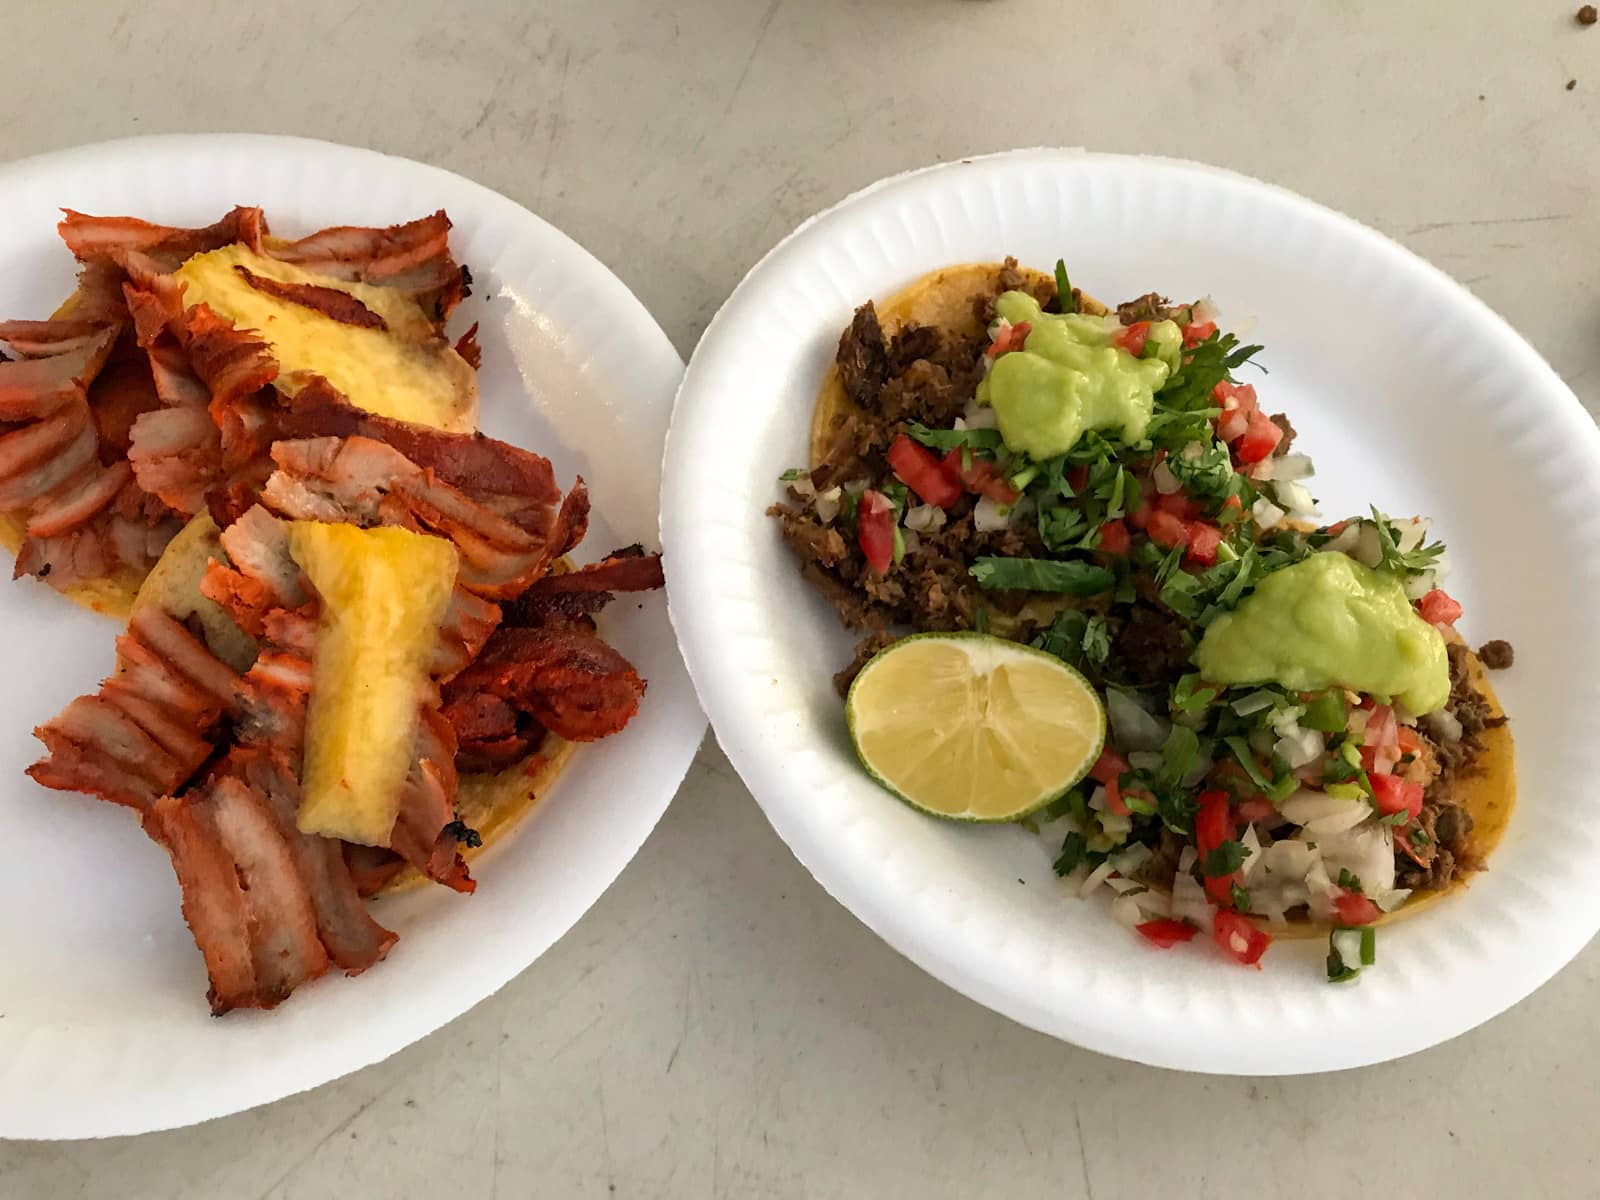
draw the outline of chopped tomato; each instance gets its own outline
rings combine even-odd
[[[1242,411],[1247,415],[1257,408],[1257,398],[1253,385],[1221,381],[1212,390],[1213,399],[1226,411]]]
[[[1348,520],[1342,520],[1326,527],[1325,532],[1330,536],[1336,536],[1342,532],[1348,526],[1349,522]]]
[[[1379,773],[1368,775],[1373,791],[1374,799],[1380,814],[1387,815],[1403,812],[1407,813],[1407,821],[1415,819],[1421,811],[1423,800],[1423,788],[1421,784],[1408,782],[1396,775]]]
[[[1158,494],[1155,500],[1155,506],[1158,511],[1169,513],[1185,521],[1191,520],[1200,515],[1201,506],[1182,491],[1165,494]]]
[[[958,447],[948,452],[942,464],[944,471],[973,494],[984,496],[1000,504],[1013,504],[1019,497],[1019,493],[1009,483],[1001,470],[995,463],[968,455],[967,466],[962,467],[963,451]]]
[[[1120,519],[1105,522],[1099,529],[1099,549],[1104,552],[1119,555],[1125,554],[1129,551],[1131,540],[1126,524]]]
[[[1277,815],[1277,809],[1271,800],[1264,796],[1255,796],[1240,801],[1235,808],[1236,815],[1240,821],[1247,823],[1268,820]]]
[[[1399,726],[1397,733],[1397,746],[1403,753],[1416,754],[1421,748],[1421,742],[1414,730],[1405,726]]]
[[[1078,466],[1069,469],[1067,473],[1067,480],[1070,487],[1077,493],[1081,493],[1088,485],[1090,472],[1088,466]]]
[[[1183,345],[1187,348],[1194,348],[1217,332],[1217,326],[1215,322],[1210,320],[1202,322],[1192,322],[1182,327]]]
[[[1127,524],[1135,529],[1143,530],[1147,528],[1153,509],[1149,503],[1141,499],[1135,506],[1128,511],[1126,518]]]
[[[1252,385],[1241,385],[1223,381],[1215,386],[1212,393],[1213,399],[1224,410],[1217,423],[1217,435],[1222,441],[1232,443],[1247,431],[1250,416],[1256,409],[1257,399]]]
[[[1223,524],[1231,524],[1241,519],[1243,515],[1242,501],[1238,495],[1230,495],[1225,500],[1218,518],[1219,522]]]
[[[1229,793],[1219,790],[1201,792],[1197,798],[1200,806],[1195,818],[1196,849],[1204,876],[1204,862],[1211,852],[1233,837],[1234,826],[1229,807]],[[1223,905],[1231,904],[1231,888],[1235,875],[1213,877],[1206,874],[1202,880],[1208,896],[1216,903]]]
[[[1256,411],[1249,415],[1245,432],[1238,440],[1235,451],[1237,457],[1241,463],[1257,463],[1269,457],[1284,436],[1282,429],[1264,414]]]
[[[923,502],[947,509],[954,505],[962,493],[961,484],[946,471],[942,462],[926,448],[903,434],[897,437],[887,452],[888,462],[895,475],[911,489]]]
[[[1160,545],[1171,548],[1187,544],[1187,526],[1183,520],[1169,512],[1162,510],[1158,510],[1148,514],[1147,525],[1149,536]]]
[[[1213,920],[1213,939],[1222,950],[1242,965],[1253,965],[1259,967],[1259,961],[1272,941],[1271,936],[1259,929],[1247,918],[1233,911],[1224,909],[1217,912]]]
[[[1122,328],[1111,338],[1112,344],[1124,349],[1136,358],[1143,356],[1151,325],[1149,321],[1139,321]]]
[[[1094,765],[1088,773],[1088,777],[1100,783],[1115,782],[1119,776],[1129,770],[1129,763],[1110,747],[1105,747]]]
[[[862,493],[857,510],[858,542],[872,571],[881,575],[887,572],[893,560],[894,540],[894,505],[879,492],[869,489]]]
[[[1119,777],[1129,769],[1129,763],[1108,746],[1102,752],[1096,763],[1089,773],[1089,777],[1102,785],[1106,793],[1107,806],[1114,815],[1127,816],[1131,813],[1120,795]]]
[[[1346,891],[1335,898],[1335,906],[1342,924],[1350,926],[1361,926],[1374,924],[1381,915],[1381,911],[1373,901],[1366,896]]]
[[[1191,940],[1196,932],[1195,927],[1181,920],[1171,919],[1157,919],[1137,925],[1135,930],[1153,944],[1162,949],[1168,949],[1177,944]]]
[[[1221,532],[1215,525],[1200,521],[1193,521],[1187,525],[1187,540],[1188,546],[1186,557],[1203,565],[1210,566],[1216,562],[1218,549],[1223,539]]]
[[[1452,625],[1462,614],[1463,610],[1460,604],[1441,589],[1435,588],[1422,597],[1418,604],[1418,610],[1423,619],[1432,624]]]
[[[993,357],[1014,350],[1021,349],[1031,331],[1031,322],[1019,322],[1013,325],[1002,324],[997,330],[993,339],[986,351],[986,356]]]

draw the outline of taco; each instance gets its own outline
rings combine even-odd
[[[1287,418],[1260,410],[1254,386],[1235,377],[1261,350],[1220,329],[1210,301],[1174,305],[1153,292],[1111,310],[1051,275],[1008,261],[944,268],[855,313],[817,397],[807,467],[785,472],[786,500],[770,508],[806,579],[864,639],[835,682],[842,695],[864,664],[908,633],[979,631],[1034,645],[1080,669],[1103,699],[1110,720],[1107,746],[1084,780],[1023,820],[1046,839],[1058,873],[1086,893],[1108,886],[1117,917],[1163,947],[1207,931],[1229,957],[1255,964],[1274,935],[1334,932],[1330,978],[1354,977],[1376,924],[1415,911],[1483,870],[1515,803],[1512,734],[1484,671],[1511,665],[1510,645],[1495,641],[1474,654],[1454,628],[1462,609],[1439,585],[1445,561],[1424,520],[1381,514],[1323,524],[1305,482],[1313,471]]]
[[[12,356],[0,360],[0,543],[16,554],[15,575],[34,575],[81,605],[125,617],[140,583],[183,524],[203,508],[208,491],[261,465],[245,443],[253,409],[291,403],[308,386],[328,386],[361,410],[454,433],[476,428],[476,341],[471,330],[454,347],[444,337],[444,323],[468,290],[469,276],[450,256],[445,213],[384,229],[335,227],[292,241],[271,236],[260,209],[240,207],[204,229],[177,229],[126,217],[92,217],[69,211],[57,230],[80,265],[78,288],[49,319],[0,322],[0,339]]]
[[[444,214],[387,230],[332,229],[294,243],[268,238],[259,210],[237,209],[214,227],[190,231],[68,214],[61,231],[84,265],[77,298],[57,320],[0,326],[18,359],[0,364],[0,409],[18,426],[0,438],[0,494],[26,524],[17,569],[129,617],[110,677],[35,730],[47,753],[27,773],[45,787],[86,793],[131,809],[174,864],[185,914],[207,968],[213,1012],[271,1007],[334,966],[354,975],[381,961],[396,939],[365,907],[369,897],[426,881],[472,893],[471,859],[533,806],[581,744],[618,733],[635,715],[647,684],[599,631],[595,618],[616,593],[662,587],[660,559],[633,546],[580,569],[567,559],[588,530],[589,497],[581,477],[563,494],[547,458],[475,433],[477,348],[471,330],[451,348],[442,324],[465,291],[466,273],[449,258]]]

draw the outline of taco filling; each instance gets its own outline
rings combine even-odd
[[[1045,841],[1057,874],[1080,896],[1108,888],[1115,917],[1163,949],[1206,933],[1228,958],[1254,966],[1277,934],[1327,931],[1329,980],[1349,980],[1374,959],[1376,924],[1443,893],[1484,866],[1513,805],[1510,731],[1483,671],[1511,666],[1511,646],[1491,641],[1474,654],[1454,628],[1463,610],[1440,586],[1446,560],[1425,519],[1369,513],[1324,524],[1307,483],[1314,472],[1287,417],[1266,412],[1245,373],[1262,350],[1221,329],[1210,301],[1176,305],[1153,293],[1110,309],[1071,287],[1061,263],[1052,277],[1007,262],[936,271],[887,301],[861,305],[843,336],[815,411],[810,462],[785,473],[786,499],[770,509],[807,580],[863,639],[835,682],[842,696],[865,665],[909,634],[971,631],[1030,645],[1077,668],[1102,699],[1108,721],[1105,746],[1079,782],[1020,819]]]

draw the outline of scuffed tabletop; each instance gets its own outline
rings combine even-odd
[[[503,192],[570,233],[631,285],[686,357],[722,299],[769,246],[809,214],[889,172],[991,150],[1044,143],[1203,159],[1290,187],[1381,229],[1456,277],[1521,330],[1595,413],[1600,399],[1600,32],[1579,24],[1575,2],[1306,5],[1293,0],[1104,5],[1040,0],[685,0],[677,4],[289,0],[254,6],[211,0],[12,0],[0,94],[0,160],[130,134],[206,130],[292,133],[366,146],[444,166]],[[1596,1168],[1592,1130],[1600,1041],[1590,1033],[1600,954],[1594,946],[1535,996],[1472,1034],[1399,1063],[1331,1076],[1266,1080],[1191,1077],[1115,1062],[1021,1029],[923,976],[830,900],[781,844],[709,739],[673,808],[625,875],[561,943],[493,999],[392,1060],[305,1095],[186,1131],[84,1144],[0,1144],[0,1194],[19,1197],[432,1197],[446,1190],[484,1197],[1143,1195],[1347,1197],[1367,1190],[1402,1195],[1440,1179],[1455,1197],[1590,1194]]]

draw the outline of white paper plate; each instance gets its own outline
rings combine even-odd
[[[1503,321],[1450,279],[1377,233],[1299,197],[1230,173],[1182,162],[1037,149],[947,165],[884,181],[805,224],[752,271],[719,313],[696,351],[679,394],[666,458],[662,524],[672,616],[692,674],[721,744],[783,838],[824,887],[893,946],[950,986],[1022,1023],[1097,1050],[1157,1065],[1222,1073],[1296,1073],[1355,1066],[1409,1053],[1466,1031],[1527,995],[1567,962],[1600,926],[1600,789],[1594,788],[1597,650],[1589,613],[1600,584],[1600,434],[1561,380]],[[1215,296],[1227,323],[1249,317],[1271,376],[1256,381],[1267,411],[1287,410],[1318,465],[1323,511],[1431,512],[1452,553],[1451,592],[1465,603],[1469,638],[1509,637],[1518,666],[1495,681],[1517,729],[1520,803],[1491,869],[1460,894],[1380,936],[1380,964],[1352,987],[1324,983],[1325,942],[1279,942],[1260,973],[1229,964],[1203,946],[1161,954],[1113,923],[1104,902],[1080,903],[1059,895],[1042,845],[1015,827],[973,830],[923,818],[877,789],[856,766],[829,676],[849,659],[852,637],[804,582],[763,509],[778,498],[777,474],[805,461],[813,398],[853,308],[941,265],[1012,255],[1044,269],[1064,255],[1075,283],[1110,303],[1154,289],[1175,297]]]
[[[330,976],[302,989],[276,1012],[208,1016],[204,967],[183,922],[171,866],[126,812],[88,798],[43,790],[21,774],[40,749],[28,731],[109,671],[117,628],[30,581],[0,586],[0,651],[10,683],[0,698],[0,812],[14,840],[0,888],[0,1136],[77,1137],[144,1132],[226,1114],[320,1084],[389,1055],[462,1013],[528,966],[588,909],[637,851],[680,783],[705,728],[658,597],[614,604],[605,619],[607,635],[650,682],[639,717],[620,735],[584,749],[536,810],[473,869],[480,886],[471,898],[430,887],[378,903],[375,912],[401,938],[385,962],[357,979]],[[549,455],[564,487],[580,472],[594,493],[595,515],[579,557],[594,558],[623,543],[654,541],[660,452],[681,362],[658,326],[621,282],[575,243],[510,200],[444,171],[367,151],[274,136],[201,136],[122,140],[0,167],[0,315],[45,317],[72,288],[73,263],[53,231],[62,206],[183,225],[209,223],[237,202],[263,206],[275,231],[293,235],[331,224],[386,224],[447,208],[456,256],[473,270],[475,292],[451,325],[482,321],[482,424],[486,432]]]

